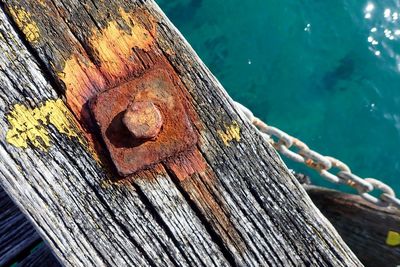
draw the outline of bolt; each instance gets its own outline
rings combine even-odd
[[[163,121],[161,113],[157,107],[152,102],[148,101],[138,101],[130,104],[126,110],[122,119],[124,124],[135,139],[147,140],[151,139],[155,139],[162,127]]]

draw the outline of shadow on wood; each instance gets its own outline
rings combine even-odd
[[[393,247],[386,244],[386,241],[389,231],[400,232],[400,210],[395,208],[388,208],[378,207],[361,198],[360,196],[347,194],[318,187],[306,186],[307,192],[315,204],[333,225],[358,258],[367,266],[371,267],[380,266],[390,266],[395,267],[400,265],[400,246]]]

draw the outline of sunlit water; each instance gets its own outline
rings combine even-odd
[[[160,6],[188,40],[203,60],[222,83],[231,96],[253,110],[255,114],[270,124],[276,126],[301,139],[321,153],[337,157],[349,164],[353,171],[363,177],[376,177],[389,184],[400,194],[400,17],[400,1],[388,0],[375,1],[345,0],[332,1],[326,0],[251,0],[245,1],[233,0],[227,1],[205,0],[158,0]],[[286,161],[289,167],[308,173],[312,173],[302,166]],[[328,185],[314,175],[313,182],[317,184]]]

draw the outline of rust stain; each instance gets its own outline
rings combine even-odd
[[[170,66],[165,64],[161,67],[152,69],[143,75],[140,79],[136,79],[109,90],[100,94],[93,99],[90,106],[95,119],[100,128],[101,134],[116,168],[121,176],[126,176],[140,170],[151,167],[153,165],[188,150],[196,144],[198,139],[188,115],[183,104],[186,101],[181,94],[182,88],[178,87],[170,78],[177,75]],[[163,121],[162,128],[155,139],[146,140],[134,138],[128,128],[123,123],[124,114],[131,103],[139,103],[143,101],[150,101],[156,106],[159,111]]]
[[[133,12],[119,8],[119,17],[109,21],[103,29],[88,29],[89,35],[86,39],[87,49],[80,48],[62,64],[62,69],[56,69],[59,79],[65,84],[67,103],[70,108],[87,130],[86,137],[91,147],[95,149],[103,164],[108,166],[111,162],[105,157],[108,153],[98,141],[93,131],[94,127],[88,103],[92,98],[109,89],[124,84],[128,80],[142,79],[149,69],[167,69],[169,78],[180,94],[178,102],[182,102],[183,107],[186,111],[188,123],[193,123],[195,128],[190,134],[175,128],[182,118],[170,111],[171,119],[164,125],[156,141],[152,141],[148,144],[160,141],[159,147],[163,153],[162,159],[166,160],[181,153],[198,140],[198,134],[196,130],[201,126],[196,113],[187,102],[190,97],[179,77],[163,54],[156,52],[160,49],[155,45],[157,36],[157,20],[145,10],[137,9]],[[179,160],[187,162],[187,166],[194,163],[194,167],[180,166],[177,162],[171,163],[181,180],[197,171],[202,171],[205,165],[200,155],[195,154]],[[166,128],[172,128],[178,134],[179,138],[172,134],[168,137],[164,133]],[[160,98],[149,91],[144,95],[138,95],[139,98]],[[147,160],[145,166],[154,167],[158,160],[151,164]],[[130,159],[139,162],[143,161],[136,156]],[[175,54],[170,49],[167,54]],[[177,109],[174,105],[167,109]],[[184,145],[175,145],[183,142]],[[194,139],[191,141],[184,141],[188,139]],[[165,101],[170,102],[167,97]],[[175,147],[175,150],[168,149]]]
[[[65,66],[63,70],[57,73],[58,77],[62,80],[66,88],[66,96],[68,105],[72,109],[80,120],[82,116],[82,109],[84,104],[90,99],[92,95],[96,94],[99,89],[106,87],[106,82],[104,78],[96,67],[93,63],[81,57],[75,55],[69,59],[65,62]]]
[[[135,64],[138,59],[132,57],[134,53],[133,49],[137,48],[147,52],[151,51],[156,33],[156,28],[154,23],[150,31],[146,29],[144,25],[138,20],[138,14],[125,12],[122,8],[119,11],[122,21],[114,21],[109,22],[106,28],[105,28],[99,32],[94,31],[92,36],[89,40],[90,46],[95,50],[95,55],[101,64],[100,67],[101,72],[114,78],[119,77],[123,77],[132,70],[130,66]],[[128,28],[124,30],[120,25],[121,22]]]
[[[91,97],[104,90],[111,85],[117,83],[131,76],[138,71],[142,71],[142,64],[140,59],[136,58],[134,49],[139,49],[149,53],[153,52],[154,37],[156,34],[156,24],[154,19],[149,15],[150,26],[142,23],[140,18],[145,16],[142,11],[129,12],[119,9],[120,19],[108,22],[107,26],[103,29],[92,29],[90,37],[88,39],[88,45],[93,52],[96,62],[90,61],[86,52],[81,49],[78,54],[73,54],[64,62],[64,66],[62,70],[57,71],[58,78],[65,84],[66,92],[67,102],[78,118],[82,118],[82,107]]]
[[[243,254],[245,252],[246,246],[244,242],[236,230],[229,218],[224,203],[224,196],[220,195],[216,189],[214,192],[216,178],[214,173],[208,166],[200,152],[196,147],[195,149],[186,152],[166,162],[165,167],[177,177],[185,191],[189,194],[190,198],[194,200],[211,225],[213,225],[217,230],[219,234],[226,244],[231,244],[238,252]]]
[[[195,174],[181,182],[183,188],[197,204],[200,208],[202,212],[208,220],[210,224],[216,228],[218,233],[224,241],[225,244],[231,244],[238,252],[243,254],[246,250],[246,246],[243,240],[237,232],[234,226],[230,220],[225,207],[225,197],[219,194],[217,189],[213,190],[215,187],[214,183],[216,179],[215,175],[212,171],[207,169],[206,171]]]
[[[89,35],[86,40],[87,45],[92,54],[93,61],[84,49],[77,46],[78,51],[74,52],[68,59],[61,63],[62,68],[54,67],[60,64],[50,63],[62,83],[64,84],[66,97],[68,106],[72,111],[83,126],[85,130],[84,134],[88,142],[91,153],[97,151],[96,160],[100,159],[107,166],[109,161],[104,157],[107,153],[104,148],[98,141],[92,130],[94,126],[91,119],[90,112],[86,104],[91,98],[99,93],[145,71],[143,65],[146,60],[138,58],[137,53],[142,50],[148,56],[152,54],[154,50],[152,46],[156,35],[156,23],[154,18],[140,9],[133,12],[127,12],[122,9],[119,10],[120,18],[112,20],[102,29],[88,29]]]
[[[201,173],[205,172],[207,166],[201,154],[196,148],[192,150],[187,152],[180,155],[175,158],[169,160],[166,164],[168,169],[173,172],[180,181],[182,181],[190,177],[196,173]]]

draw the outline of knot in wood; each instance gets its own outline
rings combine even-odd
[[[163,122],[162,116],[160,111],[155,104],[149,101],[137,101],[139,102],[134,102],[129,105],[124,114],[123,119],[124,124],[135,139],[147,140],[156,138],[162,128]]]

